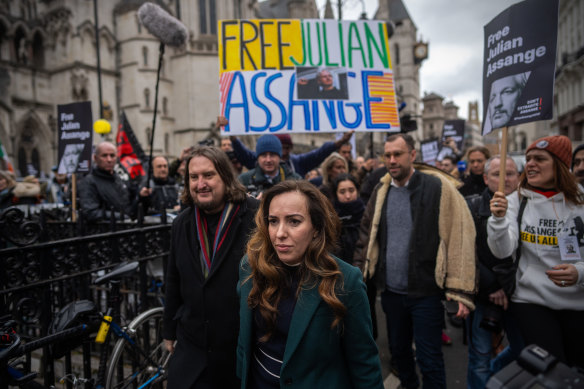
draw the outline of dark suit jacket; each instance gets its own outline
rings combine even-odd
[[[344,285],[338,296],[347,309],[342,325],[342,329],[330,329],[334,316],[332,311],[319,295],[317,286],[302,290],[298,298],[291,321],[280,377],[280,386],[288,388],[348,389],[371,388],[383,389],[383,382],[378,351],[372,335],[372,327],[366,289],[361,272],[356,268],[335,257],[343,276]],[[248,306],[247,299],[252,287],[252,280],[242,283],[249,276],[250,271],[246,256],[240,269],[240,331],[237,349],[237,373],[241,380],[241,388],[246,388],[248,374],[254,351],[253,311]]]
[[[239,305],[236,290],[238,279],[238,267],[245,250],[248,238],[255,226],[253,218],[257,209],[257,200],[248,197],[235,217],[223,243],[215,257],[208,278],[204,279],[199,258],[200,248],[196,235],[194,208],[190,207],[184,211],[173,221],[171,247],[166,278],[166,294],[163,335],[164,339],[177,340],[176,349],[169,363],[169,388],[191,388],[197,380],[203,380],[218,388],[231,388],[239,385],[235,372],[235,352],[239,325],[238,314]]]

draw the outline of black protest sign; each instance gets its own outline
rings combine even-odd
[[[483,114],[483,135],[490,133],[494,129],[552,118],[554,74],[555,70],[558,17],[558,0],[526,0],[509,7],[484,27]]]
[[[422,156],[422,161],[427,164],[435,166],[439,150],[438,139],[433,139],[429,140],[421,141],[420,148]]]
[[[91,166],[92,146],[92,138],[93,134],[92,127],[92,114],[90,102],[81,102],[63,105],[58,105],[58,173],[63,174],[71,174],[79,172],[89,172]]]
[[[459,151],[463,149],[464,138],[465,122],[463,119],[458,119],[454,120],[447,120],[444,122],[442,136],[442,145],[447,138],[450,138],[456,142],[456,146]]]

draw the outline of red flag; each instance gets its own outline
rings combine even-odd
[[[127,171],[131,178],[133,180],[145,175],[145,171],[143,165],[146,160],[146,156],[127,119],[124,113],[122,113],[117,135],[116,138],[118,159],[122,167]]]

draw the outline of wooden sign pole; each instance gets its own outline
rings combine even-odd
[[[76,175],[74,172],[71,177],[71,193],[72,199],[71,197],[72,211],[72,221],[75,222],[77,221],[76,202],[76,193],[77,189],[76,180]]]

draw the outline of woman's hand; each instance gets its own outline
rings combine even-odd
[[[571,264],[561,264],[554,266],[551,270],[547,270],[546,273],[550,280],[560,287],[566,287],[574,285],[578,280],[578,272],[575,266]]]
[[[508,202],[503,192],[498,191],[494,193],[493,197],[490,202],[490,210],[493,215],[497,217],[505,217],[508,206]]]

